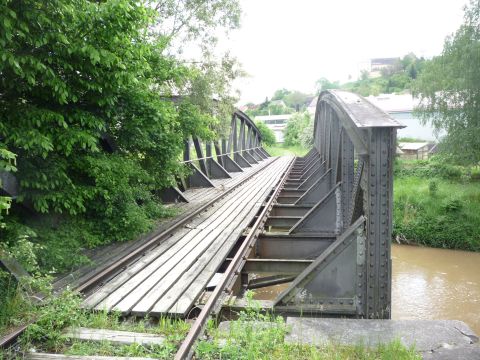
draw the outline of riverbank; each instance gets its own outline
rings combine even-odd
[[[477,169],[468,169],[450,165],[434,160],[422,161],[397,161],[395,170],[394,191],[393,238],[399,243],[414,243],[430,247],[476,251],[480,251],[480,184]]]

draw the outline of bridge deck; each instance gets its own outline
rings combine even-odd
[[[292,159],[283,157],[272,163],[193,220],[181,230],[155,248],[148,252],[95,292],[85,299],[84,306],[100,310],[116,310],[126,314],[130,313],[141,316],[148,314],[155,316],[165,314],[185,316],[220,266],[244,230],[255,216],[258,210],[289,164]],[[228,180],[226,186],[231,186],[241,175]]]
[[[199,203],[203,203],[217,196],[226,190],[237,185],[237,184],[257,170],[266,166],[276,158],[269,158],[257,164],[250,166],[252,167],[243,168],[243,172],[233,172],[228,174],[232,177],[231,178],[225,179],[212,179],[210,180],[215,187],[190,188],[184,191],[183,194],[189,202],[188,204],[184,203],[176,204],[178,208],[194,206]]]
[[[61,289],[67,286],[74,287],[79,285],[90,275],[97,272],[131,252],[157,234],[171,226],[183,218],[188,216],[209,201],[224,193],[250,176],[255,172],[260,170],[276,159],[271,157],[249,167],[243,168],[243,172],[233,172],[229,174],[232,178],[210,180],[216,187],[204,188],[190,188],[183,192],[183,194],[189,202],[172,204],[168,205],[178,211],[178,215],[173,218],[164,219],[158,223],[155,230],[139,239],[133,241],[121,243],[114,243],[87,253],[91,263],[78,269],[74,273],[69,273],[58,278],[54,285],[54,289]]]

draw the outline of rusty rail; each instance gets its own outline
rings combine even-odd
[[[142,255],[146,251],[157,244],[172,233],[189,222],[196,216],[207,209],[215,203],[249,180],[258,173],[274,163],[279,158],[275,158],[268,164],[253,171],[246,177],[233,186],[198,208],[187,216],[181,219],[160,233],[154,236],[148,241],[112,264],[106,268],[94,274],[73,290],[80,293],[84,293],[90,290],[95,286],[111,276],[137,257]],[[16,328],[10,333],[0,339],[0,349],[10,347],[18,338],[33,321],[29,323]]]
[[[245,263],[249,252],[253,247],[259,233],[266,220],[268,215],[272,208],[274,202],[278,196],[282,187],[286,180],[294,163],[294,158],[280,180],[275,190],[255,222],[239,249],[230,263],[223,276],[206,303],[195,322],[190,329],[190,330],[175,356],[175,360],[182,360],[192,358],[192,350],[195,342],[202,333],[205,325],[217,302],[225,291],[230,292],[226,287],[238,273]]]

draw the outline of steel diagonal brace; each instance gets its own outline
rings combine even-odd
[[[333,243],[317,258],[299,275],[295,279],[288,288],[278,295],[274,302],[274,306],[291,304],[293,300],[305,287],[311,281],[330,263],[345,249],[354,241],[363,241],[363,238],[365,218],[362,216],[344,232],[336,238],[338,239]]]

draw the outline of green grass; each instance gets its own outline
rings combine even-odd
[[[261,314],[257,306],[239,314],[239,320],[231,321],[229,331],[221,332],[211,322],[207,328],[208,339],[199,341],[196,348],[196,358],[201,359],[323,359],[341,360],[346,359],[370,360],[385,359],[397,359],[401,360],[422,359],[413,348],[407,348],[398,341],[372,348],[365,347],[361,344],[350,346],[331,344],[318,346],[286,343],[284,339],[289,330],[282,317],[276,317],[270,314]]]
[[[44,306],[38,308],[36,314],[37,321],[28,327],[21,339],[22,348],[26,350],[34,348],[39,351],[65,353],[72,355],[100,355],[123,356],[140,356],[164,359],[172,358],[179,345],[186,335],[190,327],[189,323],[178,319],[162,318],[153,320],[148,318],[137,320],[123,321],[120,313],[92,312],[81,309],[81,297],[71,292],[65,292],[58,297],[51,297]],[[145,347],[137,344],[125,346],[115,345],[108,342],[85,342],[64,338],[63,333],[67,327],[85,327],[151,333],[163,335],[166,339],[162,345],[151,347]]]
[[[418,139],[419,138],[406,137],[402,137],[397,139],[399,143],[400,142],[412,143],[419,142],[428,142],[428,140]]]
[[[444,248],[480,251],[480,184],[476,182],[465,183],[434,178],[429,179],[417,177],[396,177],[394,184],[394,235],[426,246]]]
[[[296,156],[301,157],[307,154],[309,150],[305,148],[300,145],[292,146],[285,146],[282,144],[277,143],[273,146],[265,146],[266,151],[272,156]]]
[[[158,321],[146,318],[136,321],[123,321],[119,313],[109,314],[105,312],[91,313],[80,308],[81,297],[71,292],[65,292],[60,296],[52,299],[37,312],[37,323],[31,325],[21,339],[23,351],[31,350],[60,353],[72,355],[151,357],[161,359],[171,359],[189,330],[190,326],[186,321],[161,317]],[[374,348],[368,348],[360,344],[354,346],[332,345],[318,346],[284,343],[284,337],[289,331],[283,318],[261,313],[258,303],[251,299],[253,295],[249,293],[249,308],[239,314],[238,320],[231,322],[230,330],[226,333],[221,333],[212,320],[208,323],[206,332],[208,337],[196,344],[196,359],[357,359],[361,360],[380,359],[398,359],[403,360],[420,359],[414,348],[407,348],[397,341]],[[107,341],[99,342],[88,342],[65,338],[62,334],[66,327],[81,327],[86,327],[154,333],[163,335],[166,339],[162,345],[149,347],[136,344],[128,345],[116,345]]]
[[[466,167],[455,165],[438,157],[427,160],[397,160],[395,166],[393,236],[402,241],[412,242],[431,247],[480,251],[480,167]]]
[[[27,322],[33,315],[35,311],[34,306],[18,288],[16,282],[12,276],[8,276],[5,272],[0,271],[0,336],[6,334],[14,327]]]

